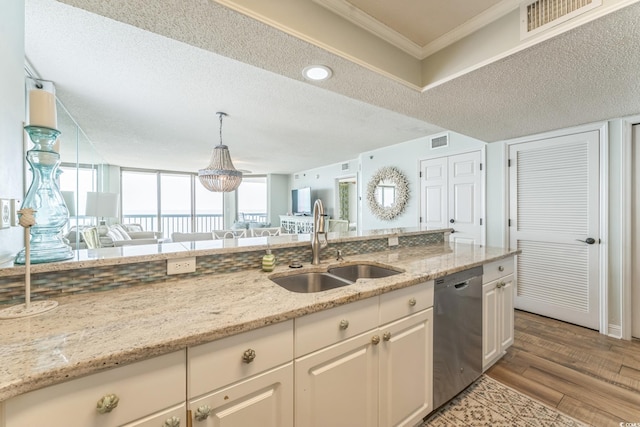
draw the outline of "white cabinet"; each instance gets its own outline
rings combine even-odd
[[[299,348],[296,341],[295,382],[295,427],[327,426],[338,427],[413,426],[432,410],[432,320],[433,282],[387,293],[379,298],[372,298],[296,319],[296,336],[320,336],[316,349],[307,343]],[[355,335],[345,335],[353,325]]]
[[[5,427],[45,426],[50,427],[76,427],[149,426],[164,427],[164,422],[170,420],[166,427],[177,427],[174,421],[179,421],[181,426],[185,427],[185,406],[184,391],[186,387],[185,368],[185,351],[179,351],[170,354],[120,367],[31,392],[12,398],[5,402]],[[102,414],[97,409],[98,401],[102,402]]]
[[[188,349],[188,392],[189,410],[195,426],[245,427],[251,425],[282,427],[293,427],[293,321],[290,320]]]
[[[372,338],[377,335],[374,330],[297,359],[295,363],[295,375],[296,379],[295,390],[295,427],[322,427],[326,426],[339,427],[377,426],[378,392],[378,363],[377,350],[372,343]]]
[[[514,334],[514,262],[513,257],[485,264],[483,279],[483,370],[487,369],[503,355],[508,347],[513,344]]]
[[[382,340],[379,350],[380,361],[379,366],[379,392],[380,396],[379,409],[379,426],[383,427],[400,426],[410,427],[416,425],[432,410],[433,346],[432,339],[433,309],[429,308],[418,313],[381,327],[380,332]]]

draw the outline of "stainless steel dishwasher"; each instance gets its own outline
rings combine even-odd
[[[479,266],[474,268],[455,273],[435,280],[434,297],[433,344],[434,348],[433,383],[433,408],[436,409],[451,399],[478,378],[482,372],[482,281],[483,267]]]

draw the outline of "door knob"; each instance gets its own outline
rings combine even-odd
[[[449,222],[451,223],[455,223],[455,220],[454,219],[450,219]]]
[[[578,241],[591,245],[595,243],[597,241],[593,238],[591,238],[589,237],[584,240],[576,239],[576,241]]]

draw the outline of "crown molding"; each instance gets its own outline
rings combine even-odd
[[[424,46],[419,45],[354,6],[346,0],[312,0],[316,3],[330,10],[345,19],[372,33],[387,42],[420,60],[425,58],[467,36],[519,7],[520,0],[504,0]]]
[[[423,47],[415,43],[395,30],[382,23],[345,0],[312,0],[313,2],[330,10],[339,16],[368,31],[383,40],[402,50],[415,58],[420,59],[423,51]]]

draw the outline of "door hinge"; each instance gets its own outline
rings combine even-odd
[[[479,164],[480,170],[481,172],[483,169],[483,164],[481,163]]]
[[[420,215],[419,219],[419,223],[422,223],[422,218]]]
[[[511,219],[508,219],[508,226],[511,227]]]
[[[480,223],[481,227],[483,224],[483,220],[484,219],[480,218]]]
[[[419,177],[422,178],[422,171],[419,172]]]
[[[511,167],[511,159],[508,159],[508,167]]]

